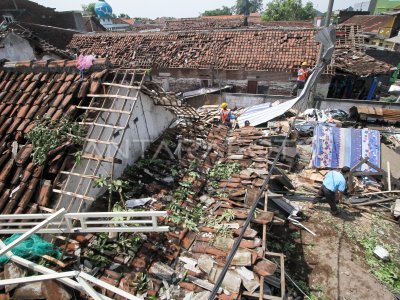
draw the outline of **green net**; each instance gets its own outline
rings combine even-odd
[[[12,253],[20,257],[27,259],[32,259],[36,257],[44,255],[48,255],[57,258],[61,258],[61,251],[56,247],[52,244],[42,239],[37,235],[31,235],[31,236],[16,246],[11,250]],[[22,235],[20,234],[15,234],[3,241],[7,245],[11,243]],[[0,266],[2,266],[9,261],[9,258],[5,255],[0,256]]]

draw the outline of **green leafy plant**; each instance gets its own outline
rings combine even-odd
[[[123,180],[119,179],[112,180],[110,177],[100,176],[100,177],[94,180],[93,187],[96,187],[101,188],[106,187],[110,195],[110,197],[113,192],[118,192],[120,196],[121,203],[125,202],[124,201],[123,190],[128,184],[128,182]]]
[[[83,155],[83,151],[81,150],[82,151],[78,151],[74,153],[75,162],[78,166],[81,162],[82,156]]]
[[[209,240],[209,244],[212,245],[215,243],[216,239],[220,237],[223,238],[233,238],[233,233],[231,229],[225,224],[222,222],[226,221],[229,222],[235,219],[234,211],[230,209],[226,209],[222,214],[222,215],[216,218],[209,218],[206,222],[206,226],[210,228],[212,228],[216,231],[213,235]]]
[[[147,288],[149,280],[148,279],[146,274],[144,273],[139,273],[136,277],[132,284],[136,289],[137,292],[144,292]]]
[[[209,175],[210,177],[215,179],[217,180],[226,179],[230,179],[233,173],[234,174],[240,172],[241,168],[240,164],[236,163],[223,163],[215,166],[210,170]]]
[[[86,134],[85,129],[67,117],[63,117],[58,121],[52,121],[47,118],[35,121],[35,127],[32,128],[26,136],[26,138],[32,145],[33,149],[32,154],[34,164],[43,164],[47,159],[48,153],[52,150],[66,143],[69,143],[73,145],[82,145]]]
[[[229,222],[235,219],[235,215],[233,210],[231,209],[225,209],[222,215],[221,214],[221,219],[224,220],[228,221]]]

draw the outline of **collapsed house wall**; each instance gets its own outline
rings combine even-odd
[[[114,128],[99,126],[91,126],[87,137],[90,141],[84,146],[83,153],[93,153],[93,156],[99,159],[84,159],[80,164],[75,167],[73,172],[80,174],[87,175],[87,178],[83,178],[71,176],[64,187],[65,191],[75,193],[69,197],[65,195],[58,201],[57,208],[64,207],[70,212],[87,211],[93,202],[90,198],[96,198],[106,190],[102,189],[93,186],[95,178],[104,177],[110,177],[112,173],[114,178],[119,178],[127,166],[132,164],[141,156],[151,143],[156,140],[175,119],[175,115],[164,107],[155,105],[152,99],[139,91],[138,98],[134,103],[134,108],[130,107],[132,104],[125,100],[118,98],[109,108],[116,111],[128,111],[132,110],[132,114],[121,114],[106,112],[101,112],[99,117],[96,122],[102,124],[117,126],[124,126],[129,117],[127,128],[116,131]],[[118,88],[112,88],[109,94],[118,94]],[[92,140],[110,141],[106,143],[99,143]],[[77,195],[85,195],[85,198],[74,197]],[[102,160],[100,164],[97,160]]]

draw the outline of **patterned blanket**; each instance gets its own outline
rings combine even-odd
[[[354,167],[360,160],[360,158],[369,157],[369,161],[379,167],[380,167],[380,150],[380,131],[365,129],[342,128],[322,126],[317,126],[314,130],[312,161],[313,168],[340,168],[345,166]],[[362,171],[374,171],[368,165],[364,164],[357,170]]]

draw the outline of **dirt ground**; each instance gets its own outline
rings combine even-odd
[[[304,212],[310,218],[302,223],[316,233],[316,237],[306,231],[290,225],[290,229],[286,233],[287,239],[282,250],[287,253],[288,261],[287,269],[294,279],[302,282],[309,295],[312,295],[311,299],[353,300],[367,299],[394,300],[394,295],[370,273],[370,267],[366,264],[363,250],[359,247],[355,238],[350,238],[354,232],[361,234],[370,230],[374,219],[346,208],[342,209],[339,217],[334,217],[330,214],[328,204],[319,204],[316,209]],[[400,234],[395,237],[391,236],[390,239],[396,238],[395,245],[400,243]],[[395,231],[399,229],[393,227]]]

